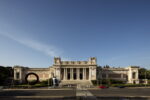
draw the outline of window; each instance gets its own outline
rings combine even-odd
[[[132,74],[132,78],[135,79],[136,77],[136,73],[134,71]]]
[[[109,78],[121,78],[121,74],[117,74],[113,73],[115,74],[109,74]]]
[[[20,73],[18,72],[16,72],[16,78],[19,79],[20,75]]]

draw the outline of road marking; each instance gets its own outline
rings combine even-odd
[[[89,91],[86,89],[77,88],[76,91],[76,95],[77,99],[79,97],[89,98],[95,100],[97,100],[95,96]]]

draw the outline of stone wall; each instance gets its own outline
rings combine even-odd
[[[97,67],[97,62],[95,57],[92,57],[91,59],[90,57],[88,61],[61,61],[61,58],[54,58],[54,62],[53,66],[52,66],[48,68],[31,68],[20,66],[14,66],[14,78],[15,80],[19,80],[20,82],[24,82],[25,80],[25,76],[29,73],[36,73],[39,77],[40,81],[46,80],[50,78],[55,77],[60,81],[65,79],[66,80],[69,74],[68,75],[67,70],[69,71],[71,80],[70,79],[66,81],[70,81],[73,80],[74,74],[72,74],[74,68],[75,70],[76,68],[76,72],[75,73],[78,81],[84,81],[88,79],[88,81],[100,79],[114,79],[127,81],[127,83],[133,83],[138,84],[139,81],[138,76],[138,68],[140,67],[132,66],[125,68],[103,68]],[[31,76],[27,78],[30,80],[33,80],[34,78],[35,77]],[[80,75],[79,77],[80,73],[82,75],[83,79],[79,79]],[[83,71],[81,72],[78,71],[81,69],[83,69]],[[86,78],[87,76],[88,73],[88,78]],[[67,69],[69,68],[70,70]],[[86,70],[87,69],[89,70]],[[64,77],[66,78],[63,78]]]

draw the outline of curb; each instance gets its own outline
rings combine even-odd
[[[7,91],[10,90],[8,91],[18,90],[16,91],[23,90],[34,90],[32,91],[41,90],[74,90],[72,89],[2,89],[3,91]]]

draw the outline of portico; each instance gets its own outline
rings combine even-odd
[[[65,81],[70,82],[76,82],[87,81],[96,80],[96,70],[97,66],[96,62],[96,58],[92,57],[94,58],[91,58],[87,61],[61,61],[61,59],[59,58],[54,58],[54,63],[53,67],[57,69],[55,69],[56,73],[55,71],[54,76],[58,79],[63,82]]]
[[[89,80],[89,68],[61,68],[61,80]]]

